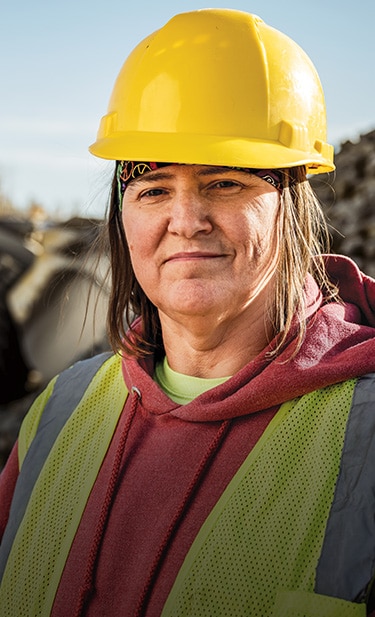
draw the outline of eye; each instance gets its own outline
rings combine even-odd
[[[213,190],[229,192],[236,192],[240,190],[244,187],[243,186],[240,182],[230,179],[224,179],[213,182],[209,187],[212,191]]]
[[[162,203],[168,198],[169,192],[166,188],[158,187],[150,187],[139,192],[137,196],[136,195],[136,200],[139,204],[141,206],[153,205],[157,204]]]
[[[154,188],[152,189],[148,189],[140,193],[139,197],[140,199],[145,198],[151,198],[158,197],[161,195],[165,194],[167,192],[163,189],[159,188]]]

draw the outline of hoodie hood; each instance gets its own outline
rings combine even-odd
[[[361,273],[355,263],[346,257],[331,255],[326,257],[326,267],[331,281],[338,286],[341,302],[324,303],[321,293],[312,277],[308,277],[305,288],[306,300],[307,331],[299,352],[291,359],[296,339],[292,335],[282,352],[275,358],[270,359],[267,352],[272,349],[272,344],[225,383],[206,392],[187,405],[180,406],[170,400],[152,379],[153,362],[126,358],[123,362],[123,373],[128,388],[137,387],[142,395],[142,405],[147,412],[158,415],[167,413],[186,421],[216,421],[234,418],[257,412],[277,406],[287,401],[318,389],[375,371],[375,280]]]

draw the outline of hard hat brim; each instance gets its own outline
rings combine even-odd
[[[322,173],[334,171],[335,167],[332,161],[333,156],[327,157],[323,156],[317,151],[314,157],[301,150],[288,148],[279,142],[223,136],[208,136],[185,134],[138,132],[119,132],[103,139],[99,139],[89,147],[89,151],[97,157],[109,160],[142,160],[162,162],[171,162],[171,152],[175,153],[172,162],[190,164],[215,165],[261,168],[275,168],[275,161],[278,161],[277,168],[288,168],[301,165],[306,166],[307,173]]]

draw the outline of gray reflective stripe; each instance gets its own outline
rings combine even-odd
[[[18,478],[12,502],[8,524],[4,533],[1,545],[0,558],[0,579],[1,581],[11,548],[19,526],[22,520],[31,494],[38,476],[58,435],[83,396],[88,386],[97,372],[106,360],[112,357],[113,353],[103,353],[92,358],[78,362],[58,376],[52,394],[45,407],[34,439],[29,447]]]
[[[323,548],[317,570],[315,592],[337,597],[351,601],[363,601],[366,590],[374,574],[375,564],[375,374],[369,374],[359,379],[355,387],[352,404],[347,425],[340,470],[326,530]]]

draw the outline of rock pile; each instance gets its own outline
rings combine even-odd
[[[352,258],[365,273],[375,278],[375,130],[360,137],[359,141],[354,143],[350,141],[343,143],[335,158],[336,171],[327,175],[312,177],[310,182],[318,196],[328,220],[332,237],[332,252],[344,254]]]
[[[36,395],[43,389],[51,378],[76,361],[108,348],[105,327],[108,292],[106,281],[108,262],[96,249],[99,229],[101,222],[78,218],[69,220],[62,223],[50,221],[42,226],[14,217],[0,217],[0,470],[4,464],[18,433],[21,421]]]

